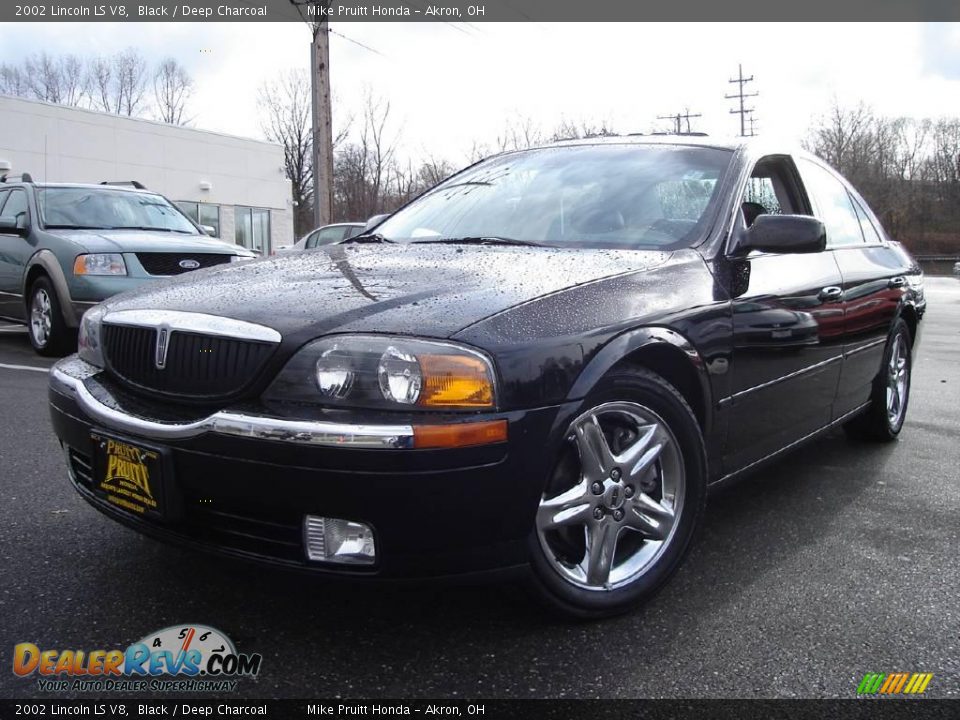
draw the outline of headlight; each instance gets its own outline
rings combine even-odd
[[[257,259],[257,255],[232,255],[230,258],[230,263],[251,261]]]
[[[126,275],[127,271],[122,255],[118,253],[106,253],[102,254],[89,254],[77,256],[74,265],[74,275],[92,275],[96,276],[113,275]]]
[[[105,366],[101,342],[101,321],[104,314],[102,307],[98,305],[86,311],[81,320],[78,338],[78,351],[79,357],[89,363],[101,368]]]
[[[265,394],[265,398],[296,402],[313,401],[343,407],[454,409],[475,409],[494,408],[496,399],[494,373],[490,360],[478,351],[451,343],[407,338],[359,336],[334,336],[309,343],[292,358]]]

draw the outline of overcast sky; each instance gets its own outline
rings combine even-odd
[[[960,115],[960,26],[947,24],[571,24],[334,23],[331,41],[331,64],[335,122],[359,110],[366,87],[389,100],[406,154],[429,153],[463,163],[474,141],[492,143],[510,118],[527,117],[549,129],[562,119],[605,121],[619,132],[645,132],[665,125],[655,117],[688,109],[704,116],[693,121],[693,129],[720,135],[736,134],[738,121],[724,95],[737,89],[727,83],[739,64],[757,79],[747,87],[761,94],[751,100],[761,133],[801,137],[815,115],[823,112],[835,96],[849,105],[863,100],[881,113],[918,116]],[[49,23],[0,25],[0,62],[15,62],[31,52],[111,53],[133,45],[152,61],[171,54],[188,67],[197,85],[190,109],[196,127],[246,136],[261,137],[256,105],[256,87],[284,70],[309,65],[309,33],[304,25],[289,23],[155,23],[106,24]]]

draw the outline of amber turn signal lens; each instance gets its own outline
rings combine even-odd
[[[471,423],[460,423],[444,425],[416,425],[414,427],[414,448],[449,448],[488,444],[507,441],[507,420],[502,420]]]
[[[419,405],[438,407],[493,407],[493,383],[489,373],[487,364],[479,358],[461,355],[422,354],[418,356],[423,378],[421,392],[418,401]]]

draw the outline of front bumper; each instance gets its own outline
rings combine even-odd
[[[383,577],[446,576],[520,566],[527,562],[527,540],[549,468],[552,429],[563,406],[484,416],[469,416],[469,420],[507,419],[507,442],[450,449],[412,449],[406,439],[413,436],[409,418],[385,422],[384,416],[345,423],[343,413],[304,420],[263,414],[248,407],[221,411],[201,418],[147,417],[142,402],[113,391],[96,369],[73,356],[58,363],[51,371],[49,397],[53,426],[65,450],[73,485],[88,502],[108,516],[156,538],[243,558],[328,574]],[[152,520],[115,508],[94,491],[92,431],[107,433],[162,450],[168,458],[169,477],[165,479],[167,513],[163,520]],[[373,526],[378,560],[369,568],[309,562],[304,549],[303,520],[306,514],[347,519]]]

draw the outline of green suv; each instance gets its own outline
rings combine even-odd
[[[36,184],[26,173],[16,183],[0,177],[0,318],[26,324],[33,347],[40,355],[62,355],[71,350],[83,311],[111,296],[155,280],[205,267],[254,258],[254,254],[237,245],[212,238],[167,199],[135,182],[120,184]]]

